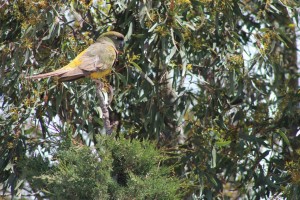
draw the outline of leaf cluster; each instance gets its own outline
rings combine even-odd
[[[170,176],[171,167],[167,167],[162,164],[167,157],[162,157],[159,151],[149,142],[141,142],[137,140],[130,141],[123,138],[115,140],[110,137],[104,136],[99,137],[98,151],[85,146],[73,146],[68,149],[60,150],[55,158],[54,164],[50,168],[48,163],[39,158],[28,158],[20,163],[20,167],[24,170],[24,174],[34,188],[39,189],[41,197],[53,199],[179,199],[178,192],[180,185],[178,179]]]

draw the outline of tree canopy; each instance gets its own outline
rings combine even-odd
[[[74,0],[70,1],[20,0],[11,1],[5,0],[0,3],[0,109],[0,177],[3,195],[43,198],[108,199],[214,199],[241,199],[281,198],[298,199],[300,195],[299,102],[299,93],[297,55],[298,2],[291,0],[274,1],[268,0],[151,0],[147,1],[131,0]],[[111,122],[117,122],[112,136],[104,136],[102,114],[93,81],[87,78],[71,82],[61,83],[53,78],[36,81],[25,79],[26,76],[53,71],[65,65],[88,46],[101,34],[109,30],[114,30],[126,35],[126,45],[107,81],[115,91],[109,110]]]

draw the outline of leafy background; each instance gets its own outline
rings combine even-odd
[[[179,0],[157,1],[120,0],[94,1],[85,0],[71,1],[11,1],[3,0],[0,5],[1,100],[0,125],[0,167],[3,196],[11,196],[43,198],[81,198],[140,199],[236,199],[285,198],[296,199],[300,196],[299,183],[300,178],[299,143],[299,101],[296,34],[298,23],[297,1],[241,0]],[[126,35],[126,47],[108,81],[113,86],[115,95],[110,110],[111,121],[119,122],[112,137],[100,136],[103,131],[103,124],[94,85],[91,80],[84,79],[68,83],[60,83],[53,79],[33,81],[24,78],[32,74],[51,71],[65,65],[102,33],[108,30],[116,30]]]

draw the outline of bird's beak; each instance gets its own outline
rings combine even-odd
[[[124,41],[121,41],[119,44],[119,49],[123,49],[125,44]]]

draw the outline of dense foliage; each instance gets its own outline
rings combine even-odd
[[[37,195],[53,199],[149,199],[179,199],[177,192],[180,186],[178,179],[169,177],[170,172],[168,168],[164,167],[159,167],[160,162],[164,162],[163,158],[151,143],[147,142],[140,142],[136,140],[131,141],[121,138],[116,141],[111,139],[111,137],[105,137],[101,136],[100,142],[97,146],[98,150],[94,149],[92,150],[85,146],[72,146],[59,151],[55,162],[52,161],[52,167],[50,168],[48,163],[39,157],[31,159],[22,160],[19,164],[27,181],[37,190],[43,192]]]
[[[0,178],[4,191],[12,195],[45,195],[53,198],[66,197],[77,190],[79,199],[85,197],[96,198],[106,195],[113,199],[140,198],[160,199],[157,194],[164,200],[176,195],[188,198],[223,199],[232,198],[257,199],[274,197],[296,199],[300,196],[299,123],[300,125],[296,35],[298,21],[297,2],[292,0],[273,1],[265,0],[177,0],[157,1],[120,0],[96,1],[82,0],[68,1],[20,0],[12,1],[4,0],[0,6],[0,51],[1,55],[0,70],[0,101],[1,105],[0,120]],[[102,33],[108,30],[116,30],[126,35],[126,47],[108,81],[114,89],[114,98],[110,107],[111,122],[118,121],[114,136],[110,137],[110,146],[105,144],[109,137],[96,139],[98,134],[103,133],[103,123],[94,84],[89,78],[67,83],[60,83],[53,79],[33,81],[24,78],[32,74],[51,71],[65,65]],[[125,171],[126,184],[122,186],[114,176]],[[101,162],[88,153],[95,143]],[[147,140],[156,142],[157,151],[142,142]],[[151,174],[149,183],[142,177]],[[159,161],[157,150],[164,161]],[[58,165],[51,164],[57,157]],[[98,185],[100,180],[104,180],[105,185]],[[180,190],[177,181],[181,182]],[[113,187],[114,195],[110,192]]]

